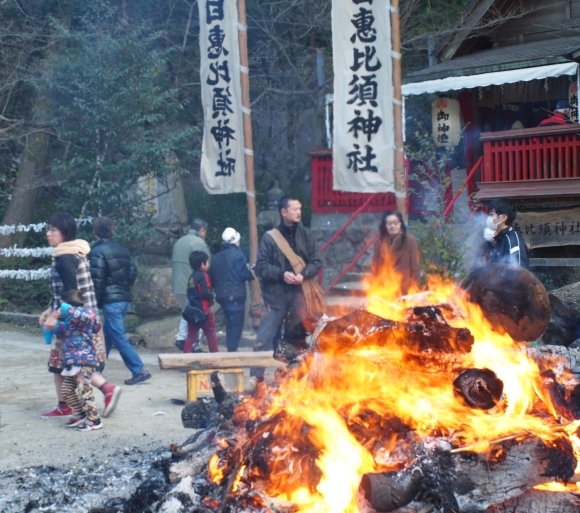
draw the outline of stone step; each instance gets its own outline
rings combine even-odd
[[[366,296],[368,288],[368,284],[364,281],[350,281],[346,282],[341,282],[336,285],[329,291],[328,295],[335,296],[342,296],[340,297],[349,296],[354,296],[358,297],[362,296]]]
[[[337,296],[331,295],[327,297],[327,315],[334,317],[340,317],[346,315],[351,312],[357,310],[366,306],[366,298],[362,296]]]

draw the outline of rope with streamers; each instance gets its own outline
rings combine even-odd
[[[36,223],[38,224],[21,225],[23,224],[15,225],[4,225],[0,226],[0,235],[9,235],[18,232],[26,232],[31,231],[40,232],[45,230],[47,226],[47,223]],[[92,224],[94,218],[90,217],[78,219],[76,221],[78,225]]]
[[[10,257],[14,256],[19,257],[33,257],[38,258],[51,256],[53,252],[53,247],[31,248],[18,248],[16,244],[15,246],[8,248],[0,248],[0,256],[6,257]]]
[[[0,278],[23,279],[27,281],[43,279],[49,278],[50,274],[50,268],[44,268],[46,269],[32,270],[24,270],[20,269],[16,270],[0,270]]]
[[[0,270],[0,278],[23,279],[27,281],[45,279],[49,278],[50,274],[50,268],[42,268],[44,269],[30,270],[22,269]],[[51,256],[53,251],[52,247],[32,248],[18,248],[16,244],[15,246],[8,248],[0,248],[0,256],[7,257],[15,256],[18,257],[44,257]],[[10,235],[19,232],[24,232],[33,231],[38,233],[44,231],[47,227],[47,223],[38,223],[26,225],[21,224],[15,225],[0,225],[0,235]],[[80,225],[92,224],[94,218],[90,217],[75,220]]]

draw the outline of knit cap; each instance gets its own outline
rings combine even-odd
[[[235,244],[239,243],[240,239],[240,234],[233,228],[229,227],[227,228],[226,228],[222,234],[222,239],[224,243],[230,243]]]

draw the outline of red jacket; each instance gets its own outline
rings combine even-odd
[[[561,112],[555,112],[552,116],[544,120],[538,125],[539,127],[552,126],[571,124],[572,122],[567,118],[565,113]]]

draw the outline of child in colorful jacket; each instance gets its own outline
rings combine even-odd
[[[83,307],[83,295],[77,290],[63,292],[61,307],[50,314],[44,324],[45,328],[63,336],[62,363],[63,369],[62,374],[65,378],[62,389],[68,404],[73,404],[73,394],[81,398],[82,414],[74,416],[67,422],[67,427],[77,427],[82,431],[87,431],[99,429],[103,426],[96,407],[93,392],[90,383],[92,375],[99,363],[93,340],[96,333],[100,332],[101,326],[94,310]]]

